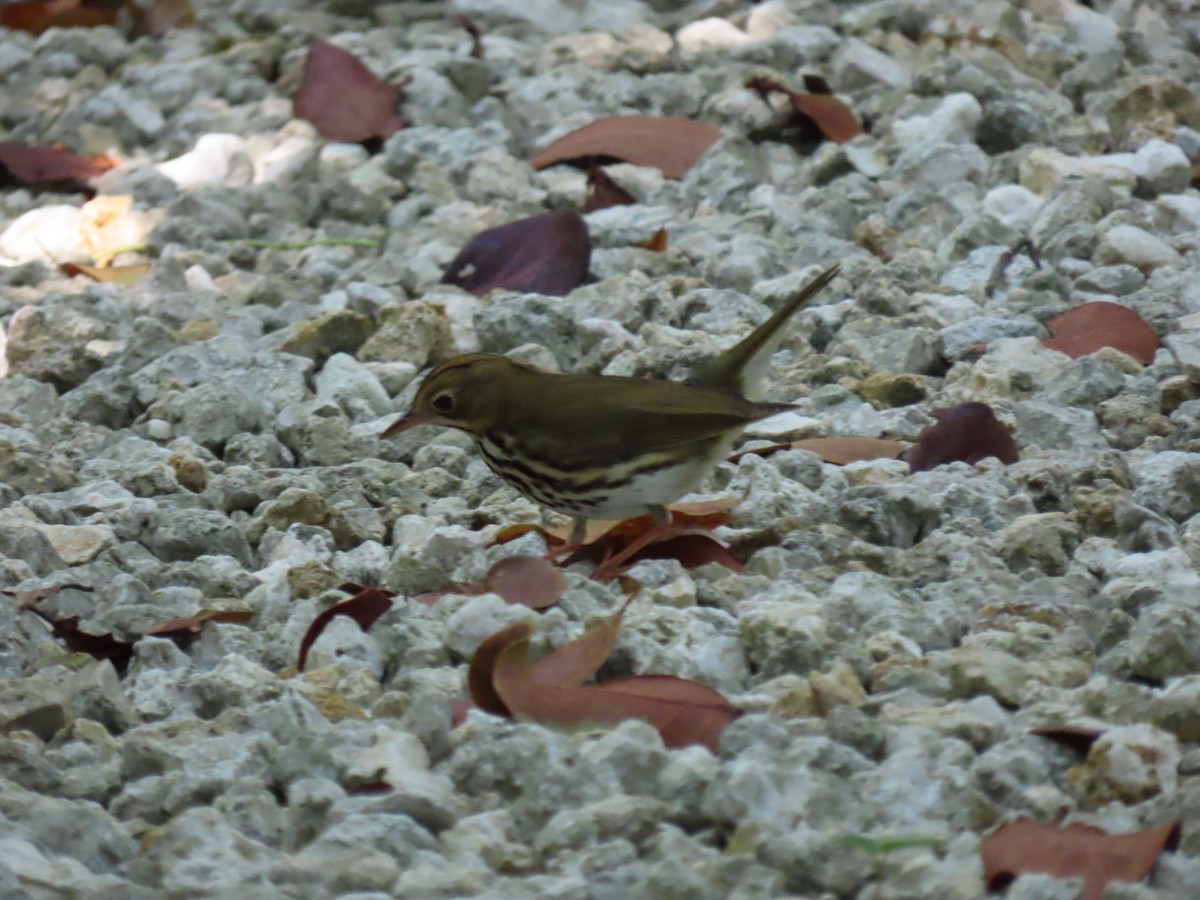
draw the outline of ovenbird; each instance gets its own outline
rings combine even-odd
[[[670,523],[667,505],[695,489],[729,450],[746,425],[793,407],[789,404],[754,401],[789,318],[838,274],[836,265],[806,284],[763,324],[736,345],[696,369],[687,383],[602,375],[548,373],[494,354],[478,353],[456,357],[434,368],[419,387],[411,409],[382,433],[386,439],[423,423],[457,428],[470,434],[488,466],[501,478],[534,501],[575,519],[569,543],[581,545],[589,519],[622,519],[649,513],[660,528]]]

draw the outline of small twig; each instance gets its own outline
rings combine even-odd
[[[272,241],[256,239],[227,239],[222,242],[253,248],[291,250],[320,246],[338,246],[381,247],[385,241],[384,237],[378,238],[335,238],[315,239],[304,241]]]
[[[1041,266],[1040,254],[1036,246],[1029,237],[1024,237],[1013,244],[999,257],[991,275],[985,286],[985,295],[990,299],[1004,279],[1008,268],[1019,253],[1024,251],[1035,267],[1040,270]]]

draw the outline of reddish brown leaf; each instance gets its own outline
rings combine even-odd
[[[323,632],[331,620],[340,615],[350,616],[364,631],[369,630],[376,620],[392,607],[393,593],[379,588],[363,588],[357,585],[345,585],[342,587],[359,588],[354,596],[323,611],[315,618],[304,635],[300,645],[297,666],[298,671],[303,672],[306,666],[307,656],[313,644]]]
[[[668,231],[664,228],[660,228],[648,239],[639,246],[642,248],[654,252],[666,252],[668,245]]]
[[[741,710],[733,706],[718,692],[700,683],[672,676],[654,675],[639,675],[615,679],[596,686],[597,692],[628,698],[636,697],[659,702],[663,707],[660,718],[651,719],[651,723],[658,729],[667,748],[676,748],[697,744],[707,747],[712,753],[716,753],[720,737],[729,724],[742,714]]]
[[[917,444],[904,453],[903,458],[909,463],[911,471],[927,471],[939,465],[962,460],[971,464],[993,455],[1005,464],[1015,463],[1019,458],[1016,444],[1007,428],[997,418],[989,405],[972,401],[953,407],[932,410],[931,414],[938,422],[924,429],[918,437]]]
[[[588,192],[580,211],[585,214],[598,210],[618,205],[632,205],[638,202],[635,198],[619,185],[600,166],[592,166],[587,171]]]
[[[477,708],[475,704],[470,700],[463,698],[455,698],[450,701],[450,709],[452,724],[455,727],[462,724],[471,710]]]
[[[594,623],[578,638],[561,646],[532,665],[533,675],[540,683],[555,685],[580,685],[592,678],[608,658],[620,632],[624,612],[631,601],[627,600],[625,604],[612,616]]]
[[[700,534],[682,534],[653,543],[634,554],[629,561],[629,566],[645,559],[674,559],[690,570],[711,563],[718,563],[740,575],[744,570],[744,566],[732,553],[729,549],[708,535]]]
[[[171,639],[185,648],[200,634],[206,622],[237,623],[248,621],[254,614],[248,610],[228,610],[202,609],[196,614],[171,620],[153,627],[143,632],[144,635]]]
[[[537,170],[562,162],[583,163],[615,159],[641,166],[657,167],[668,178],[681,179],[716,140],[722,137],[720,130],[709,124],[684,118],[644,116],[618,116],[598,120],[565,135],[533,155],[530,164]]]
[[[1151,363],[1161,343],[1159,336],[1135,311],[1120,304],[1106,301],[1084,303],[1052,318],[1045,323],[1052,336],[1041,341],[1046,346],[1075,358],[1090,354],[1103,347],[1112,347],[1134,358],[1144,365]]]
[[[125,285],[130,285],[135,283],[143,277],[151,268],[150,264],[139,264],[120,266],[111,266],[101,267],[69,262],[60,264],[60,270],[68,276],[83,275],[95,281]]]
[[[769,445],[741,451],[730,456],[728,461],[735,462],[743,456],[751,454],[765,456],[785,450],[794,449],[807,450],[820,456],[824,462],[836,465],[844,465],[855,462],[877,459],[896,459],[908,445],[901,442],[873,438],[853,437],[829,437],[805,439]]]
[[[0,173],[19,183],[28,184],[83,181],[97,176],[119,164],[119,160],[106,155],[79,156],[59,146],[36,146],[17,141],[0,142]]]
[[[816,137],[822,137],[843,144],[864,132],[859,119],[846,105],[828,92],[828,84],[815,76],[806,76],[804,80],[812,93],[794,92],[777,80],[766,77],[755,77],[746,82],[746,87],[754,91],[770,106],[770,95],[778,93],[788,97],[790,112],[783,120],[751,137],[760,140],[775,140],[798,145],[808,144]]]
[[[566,295],[585,280],[590,262],[591,244],[587,224],[576,210],[560,210],[512,222],[478,233],[468,242],[446,269],[442,279],[443,283],[454,284],[480,297],[497,288],[556,296]]]
[[[519,622],[489,636],[476,649],[469,664],[467,677],[469,693],[476,707],[494,715],[507,716],[511,714],[493,686],[493,675],[497,659],[506,647],[515,641],[528,638],[533,629],[527,622]]]
[[[1001,890],[1020,874],[1043,873],[1059,878],[1082,877],[1084,882],[1082,900],[1100,900],[1104,887],[1112,881],[1136,882],[1148,873],[1163,850],[1178,848],[1181,832],[1180,822],[1129,834],[1110,835],[1100,829],[1077,823],[1061,827],[1043,824],[1022,818],[1000,827],[981,842],[980,849],[986,881],[990,890]]]
[[[527,534],[535,532],[541,534],[549,542],[560,544],[565,542],[565,537],[547,529],[539,523],[515,523],[498,528],[487,545],[494,546],[506,544]]]
[[[514,556],[501,559],[491,567],[484,581],[483,589],[500,595],[509,603],[528,606],[533,609],[545,609],[558,601],[567,588],[567,578],[563,571],[544,558],[527,556]]]
[[[50,626],[52,634],[62,640],[72,652],[85,653],[97,659],[106,659],[111,662],[119,675],[124,675],[131,659],[133,645],[110,634],[97,635],[82,631],[78,625],[80,618],[76,616],[56,618],[33,606],[23,607],[41,618]]]
[[[528,657],[529,639],[525,637],[511,642],[498,656],[493,673],[493,686],[507,708],[515,715],[548,725],[574,727],[589,724],[613,724],[632,718],[644,719],[660,731],[667,746],[676,747],[699,743],[715,753],[720,734],[740,712],[715,692],[703,694],[680,686],[685,680],[655,676],[633,677],[594,687],[554,685],[543,683],[535,676]]]
[[[1106,729],[1086,726],[1057,726],[1030,729],[1029,734],[1042,737],[1055,742],[1083,755],[1087,754],[1097,739],[1105,733]]]
[[[304,66],[301,84],[293,100],[294,114],[312,123],[321,136],[334,141],[356,143],[375,139],[385,139],[407,125],[396,109],[402,98],[404,83],[393,85],[382,82],[353,55],[329,43],[319,40],[310,43]]]
[[[0,6],[0,27],[16,31],[23,31],[38,35],[51,28],[93,27],[116,24],[121,7],[125,5],[126,0],[20,0]]]

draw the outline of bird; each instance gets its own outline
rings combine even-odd
[[[696,489],[729,451],[746,425],[796,407],[759,399],[771,357],[782,342],[788,320],[837,276],[841,267],[833,265],[792,294],[770,318],[735,345],[695,368],[686,382],[607,375],[547,372],[493,353],[473,353],[452,358],[435,367],[419,385],[410,409],[381,433],[387,439],[421,425],[447,426],[468,433],[489,469],[523,495],[573,520],[567,548],[582,546],[589,520],[619,520],[650,514],[654,526],[608,564],[620,563],[664,535],[671,522],[668,505]]]

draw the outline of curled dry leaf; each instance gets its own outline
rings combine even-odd
[[[636,165],[659,168],[667,178],[681,179],[722,134],[720,130],[709,124],[681,117],[618,116],[598,120],[566,134],[533,155],[530,163],[537,170],[562,162],[585,164],[609,160],[619,160]]]
[[[748,454],[767,456],[784,450],[799,449],[816,453],[825,462],[836,465],[846,465],[850,463],[878,459],[897,459],[908,446],[906,443],[882,439],[858,437],[829,437],[805,439],[768,445],[741,451],[730,456],[729,461],[734,462]]]
[[[143,632],[144,635],[170,639],[184,647],[188,646],[201,632],[206,622],[237,623],[248,621],[254,614],[248,610],[228,610],[202,609],[196,614],[171,620],[155,626]]]
[[[351,143],[385,139],[407,125],[396,109],[402,97],[404,84],[387,84],[379,79],[353,55],[327,42],[318,40],[309,45],[300,85],[293,99],[293,114],[310,122],[322,136],[330,140]]]
[[[512,714],[544,724],[567,728],[588,725],[614,725],[627,719],[642,719],[655,727],[669,748],[699,744],[715,753],[721,734],[741,712],[715,691],[684,679],[665,676],[634,676],[595,686],[548,684],[536,678],[529,660],[529,639],[528,634],[511,642],[498,654],[492,676],[492,687]]]
[[[996,418],[991,407],[984,403],[972,402],[952,407],[932,410],[930,414],[938,421],[922,431],[915,446],[906,451],[904,457],[913,472],[930,470],[936,466],[956,461],[964,461],[971,465],[991,455],[1006,464],[1015,463],[1019,457],[1016,444],[1007,428]]]
[[[298,657],[297,668],[301,673],[305,670],[308,652],[332,619],[340,615],[350,616],[364,631],[369,630],[376,620],[392,607],[393,593],[379,588],[369,588],[354,584],[344,584],[339,589],[355,593],[351,598],[322,611],[311,623],[301,642]]]
[[[752,139],[767,139],[802,145],[809,144],[816,135],[840,143],[844,143],[864,132],[860,121],[850,108],[831,94],[825,80],[814,77],[806,77],[805,82],[810,92],[794,92],[777,80],[765,77],[755,77],[746,82],[746,87],[756,92],[769,107],[771,94],[782,94],[788,98],[790,105],[789,115],[783,121],[754,135]]]
[[[60,146],[38,146],[16,141],[5,141],[0,143],[0,175],[7,173],[8,178],[23,184],[78,182],[95,177],[119,164],[119,160],[107,155],[79,156]]]
[[[1112,347],[1130,356],[1146,366],[1151,363],[1161,342],[1157,333],[1137,312],[1120,304],[1106,301],[1084,303],[1052,318],[1045,323],[1052,336],[1041,341],[1046,346],[1075,358],[1087,355],[1103,347]]]
[[[1095,741],[1105,733],[1107,729],[1099,727],[1081,726],[1053,726],[1030,729],[1029,734],[1046,738],[1083,755],[1087,754]]]
[[[640,248],[654,252],[666,252],[668,245],[668,231],[664,228],[660,228],[648,239],[640,245]]]
[[[618,205],[632,205],[638,202],[632,195],[619,185],[600,166],[592,166],[587,171],[588,192],[580,211],[584,214]]]
[[[986,882],[990,890],[1000,890],[1022,873],[1044,873],[1060,878],[1083,877],[1083,900],[1100,900],[1106,885],[1113,881],[1135,882],[1148,873],[1163,850],[1177,848],[1181,834],[1181,823],[1177,821],[1168,825],[1128,834],[1112,835],[1092,826],[1076,823],[1060,827],[1043,824],[1022,818],[1000,827],[981,842],[980,849]]]
[[[480,296],[498,288],[557,296],[565,295],[585,281],[590,261],[591,243],[587,224],[576,210],[560,210],[519,220],[481,232],[472,237],[446,269],[442,281]]]
[[[520,555],[500,559],[489,569],[482,589],[498,594],[509,603],[528,606],[533,609],[544,609],[559,601],[567,587],[567,579],[562,570],[544,558]]]

